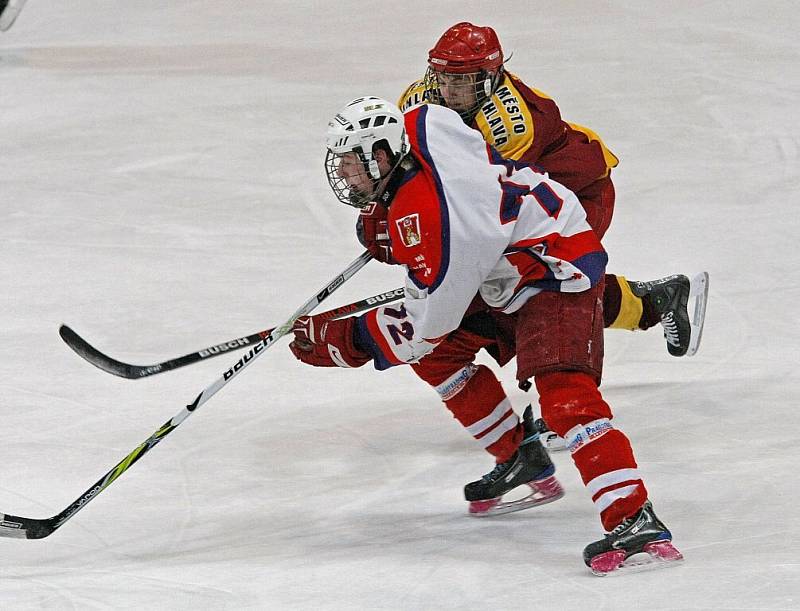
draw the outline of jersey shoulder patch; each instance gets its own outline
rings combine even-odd
[[[418,212],[414,212],[395,220],[396,227],[402,244],[408,249],[421,244],[420,216]]]

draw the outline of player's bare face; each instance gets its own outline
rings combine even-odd
[[[356,153],[350,152],[342,155],[339,161],[339,165],[337,171],[338,176],[344,179],[351,190],[363,195],[367,195],[373,192],[374,188],[374,184],[372,178],[368,175],[360,158]]]
[[[474,107],[477,103],[476,86],[476,74],[458,74],[438,73],[437,76],[438,85],[447,107],[457,111],[465,111]]]

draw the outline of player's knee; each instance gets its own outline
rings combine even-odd
[[[562,437],[573,427],[591,422],[599,419],[612,417],[611,411],[607,403],[603,400],[594,378],[588,374],[576,371],[558,371],[541,375],[535,378],[540,404],[542,417],[551,429]]]
[[[470,332],[459,330],[416,363],[412,364],[412,368],[418,377],[437,389],[452,379],[457,387],[472,377],[476,370],[473,361],[477,352],[489,342],[484,338]]]

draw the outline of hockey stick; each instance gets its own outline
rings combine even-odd
[[[96,349],[67,325],[60,325],[59,333],[64,342],[76,353],[91,364],[111,374],[128,379],[137,379],[169,371],[224,354],[229,351],[238,349],[264,339],[275,329],[269,329],[204,348],[195,352],[151,365],[138,365],[125,363],[110,357]],[[405,289],[400,288],[373,296],[315,315],[327,320],[333,319],[365,311],[381,304],[395,301],[403,297]]]
[[[49,536],[97,496],[208,400],[250,364],[279,338],[288,333],[296,320],[302,316],[309,314],[312,310],[364,266],[372,257],[366,250],[327,285],[304,304],[284,323],[276,328],[266,337],[254,346],[219,378],[201,392],[196,399],[163,425],[146,440],[117,464],[64,510],[50,518],[40,519],[27,518],[0,513],[0,536],[17,538],[38,539]]]

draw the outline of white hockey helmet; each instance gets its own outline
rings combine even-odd
[[[330,186],[339,200],[346,204],[361,208],[377,198],[381,176],[378,164],[374,157],[374,147],[380,144],[391,156],[392,170],[410,151],[409,140],[405,130],[403,114],[398,107],[384,99],[373,96],[366,96],[354,99],[332,118],[328,125],[327,138],[326,172]],[[356,189],[339,169],[346,154],[355,154],[363,167],[363,171],[372,186],[371,190]]]

